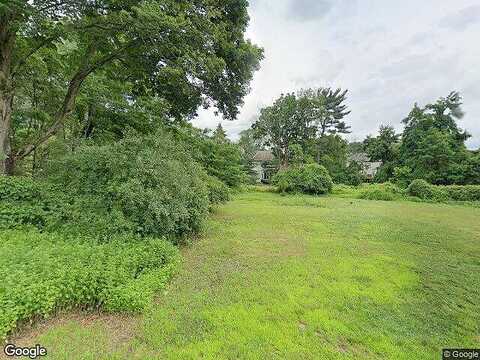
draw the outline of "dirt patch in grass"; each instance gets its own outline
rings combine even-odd
[[[108,335],[108,348],[112,349],[116,349],[132,340],[138,332],[139,321],[140,317],[131,315],[115,315],[98,312],[87,312],[77,311],[75,312],[61,312],[51,319],[40,320],[32,325],[23,327],[21,331],[12,335],[8,342],[13,343],[18,346],[31,346],[38,343],[41,336],[52,328],[81,327],[79,328],[95,331],[101,331]]]

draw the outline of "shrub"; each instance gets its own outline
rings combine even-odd
[[[402,191],[395,185],[391,183],[387,182],[383,184],[370,185],[361,191],[358,198],[370,200],[393,201],[401,197]]]
[[[333,182],[327,170],[323,166],[316,164],[308,164],[301,167],[295,167],[280,171],[274,178],[273,182],[278,188],[279,192],[300,192],[310,194],[325,194],[331,192],[333,186]]]
[[[452,185],[446,186],[444,188],[448,195],[449,199],[457,201],[480,201],[480,185]]]
[[[402,188],[407,188],[410,183],[412,170],[407,166],[402,166],[400,167],[395,167],[393,171],[393,181],[399,186],[404,187]]]
[[[0,177],[0,228],[13,228],[30,225],[40,228],[44,228],[54,223],[59,220],[62,206],[64,200],[61,193],[45,182],[36,181],[30,178],[14,177]]]
[[[65,238],[57,234],[42,234],[36,231],[24,232],[10,230],[3,232],[0,244],[0,276],[2,280],[0,287],[0,338],[4,338],[19,322],[37,317],[47,317],[59,308],[70,308],[74,307],[93,308],[101,306],[110,311],[139,311],[152,301],[152,294],[163,287],[172,274],[178,262],[178,251],[172,244],[160,239],[147,239],[141,242],[132,237],[120,237],[103,244],[87,238],[81,239]]]
[[[337,197],[344,197],[346,198],[357,197],[361,188],[360,186],[354,186],[342,184],[334,184],[334,185],[332,189],[332,194],[336,196]]]
[[[407,193],[411,196],[417,197],[424,200],[445,201],[449,200],[449,196],[447,190],[446,192],[446,187],[440,186],[435,186],[430,184],[426,181],[422,179],[416,179],[411,183],[407,189]]]
[[[408,195],[420,198],[421,199],[432,199],[434,194],[433,191],[432,185],[430,184],[426,181],[422,179],[417,179],[413,181],[412,181],[410,185],[408,186],[407,191]]]
[[[224,183],[218,179],[212,176],[205,176],[205,182],[207,186],[209,200],[211,204],[219,204],[227,202],[230,198],[230,192],[228,186]]]
[[[446,186],[436,185],[432,185],[424,180],[414,180],[410,185],[407,191],[409,195],[417,197],[424,200],[441,201],[446,201],[450,200],[455,201],[480,201],[480,186],[476,185],[450,185]]]
[[[40,184],[28,178],[2,176],[0,179],[0,202],[16,202],[25,201],[32,202],[40,198],[44,191],[44,190]]]
[[[242,159],[242,152],[240,146],[231,142],[226,139],[220,139],[208,136],[204,131],[186,126],[175,130],[175,138],[184,145],[190,153],[192,158],[202,165],[208,174],[219,179],[230,187],[237,187],[248,182],[248,175]]]
[[[204,182],[205,174],[201,167],[193,161],[188,151],[162,132],[145,137],[139,137],[131,133],[120,141],[111,145],[101,146],[84,146],[74,153],[52,163],[48,169],[47,176],[49,181],[65,191],[69,200],[62,214],[63,220],[56,225],[70,231],[73,226],[74,231],[107,238],[111,235],[126,232],[133,232],[143,236],[176,237],[197,231],[207,214],[209,205],[207,186]]]

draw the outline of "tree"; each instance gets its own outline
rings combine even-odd
[[[220,122],[213,133],[212,138],[216,141],[220,143],[224,143],[229,141],[227,137],[227,135]]]
[[[247,129],[240,132],[240,138],[238,142],[241,151],[242,163],[251,180],[251,182],[255,182],[257,175],[256,171],[254,169],[254,157],[257,152],[262,149],[261,141],[255,138],[254,129]]]
[[[347,106],[344,104],[348,90],[337,89],[333,90],[330,88],[320,88],[318,89],[313,89],[301,90],[299,93],[300,102],[305,110],[303,112],[315,126],[318,138],[315,145],[316,149],[316,159],[319,163],[322,150],[320,147],[322,143],[318,140],[328,135],[339,134],[345,134],[350,132],[350,128],[342,119],[351,112],[347,110]]]
[[[381,125],[379,131],[379,135],[376,137],[369,136],[365,139],[364,143],[364,147],[371,161],[380,161],[384,164],[395,160],[397,155],[396,152],[396,146],[398,143],[400,135],[395,133],[395,129],[391,126],[387,126]]]
[[[376,177],[382,182],[386,181],[394,175],[394,169],[398,160],[398,148],[400,135],[395,133],[395,129],[391,126],[380,125],[379,134],[377,137],[368,136],[364,141],[364,148],[371,161],[380,161],[383,165],[378,169]]]
[[[169,115],[177,119],[194,116],[199,106],[214,106],[227,118],[235,118],[244,95],[248,92],[248,85],[262,57],[262,50],[243,38],[248,23],[247,2],[243,0],[216,1],[132,0],[119,1],[113,0],[83,1],[33,0],[28,2],[17,0],[0,4],[0,148],[2,152],[0,173],[12,173],[14,162],[27,156],[61,129],[74,110],[76,101],[87,78],[113,63],[117,68],[111,76],[133,80],[132,101],[139,95],[153,94],[169,102]],[[47,127],[37,134],[22,148],[11,150],[12,123],[11,119],[15,97],[20,85],[16,80],[33,59],[35,54],[45,49],[51,50],[64,66],[65,74],[62,91],[61,102],[55,105],[56,111]]]
[[[289,163],[289,157],[288,150],[290,145],[295,144],[300,145],[304,154],[315,154],[318,162],[320,162],[321,151],[319,139],[329,135],[348,133],[350,129],[342,119],[350,113],[344,104],[347,92],[340,89],[334,90],[328,88],[300,90],[297,94],[291,93],[282,96],[274,102],[274,104],[261,110],[260,118],[254,123],[253,127],[256,131],[256,137],[264,139],[264,145],[272,147],[281,167],[287,167]]]
[[[319,138],[318,141],[318,149],[320,150],[319,157],[319,164],[324,166],[329,172],[334,182],[352,185],[359,185],[363,180],[361,165],[354,162],[349,162],[348,157],[348,142],[337,134],[329,134]]]
[[[316,129],[313,125],[309,116],[304,113],[305,107],[301,107],[295,94],[291,93],[285,95],[283,94],[272,105],[262,109],[259,119],[252,125],[256,137],[263,140],[263,145],[272,147],[274,153],[282,168],[288,167],[289,161],[289,146],[293,144],[300,144],[302,147],[306,145],[307,140],[315,136]]]
[[[347,106],[344,104],[348,90],[337,89],[333,90],[330,88],[321,88],[319,89],[309,89],[300,91],[299,96],[301,99],[305,99],[308,107],[309,116],[311,116],[317,127],[320,138],[321,137],[328,134],[344,134],[349,133],[350,128],[342,119],[351,112],[346,110]]]
[[[480,185],[480,150],[469,152],[469,154],[466,161],[463,165],[463,169],[464,183],[467,184],[475,184]]]
[[[468,154],[465,146],[465,142],[469,135],[466,131],[460,130],[455,121],[463,116],[461,108],[461,96],[456,92],[452,92],[445,98],[440,98],[436,103],[427,105],[422,109],[416,104],[406,119],[403,120],[405,127],[402,137],[402,143],[399,150],[400,163],[412,169],[412,177],[416,179],[424,179],[435,184],[443,184],[460,183],[464,181],[460,165],[467,161]]]
[[[242,161],[241,151],[240,147],[227,139],[224,141],[219,141],[213,135],[209,135],[210,131],[203,131],[195,128],[190,124],[186,124],[174,129],[175,137],[189,149],[193,159],[202,165],[209,175],[216,177],[230,187],[236,187],[244,183],[247,177]]]

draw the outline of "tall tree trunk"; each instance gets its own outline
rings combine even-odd
[[[13,173],[14,159],[11,149],[10,139],[11,119],[13,98],[14,96],[13,92],[11,68],[12,62],[12,55],[15,37],[15,33],[10,31],[7,17],[2,16],[0,19],[0,176],[5,175],[10,175]]]
[[[11,175],[13,172],[14,163],[14,159],[11,150],[10,137],[11,115],[11,98],[1,90],[0,91],[0,158],[0,175]]]

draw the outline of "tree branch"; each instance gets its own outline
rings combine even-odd
[[[93,72],[99,68],[115,59],[124,51],[129,47],[133,45],[131,42],[128,46],[106,55],[98,60],[94,63],[88,66],[83,66],[74,76],[70,82],[62,106],[57,113],[53,124],[47,129],[45,133],[32,143],[27,145],[18,151],[15,156],[16,160],[20,160],[32,153],[35,149],[46,141],[55,134],[75,108],[75,100],[85,79]]]
[[[12,74],[12,77],[15,77],[21,67],[26,64],[27,60],[42,48],[52,42],[59,37],[59,34],[56,34],[56,35],[49,37],[45,39],[27,53],[23,58],[19,60],[15,66],[14,66]]]

